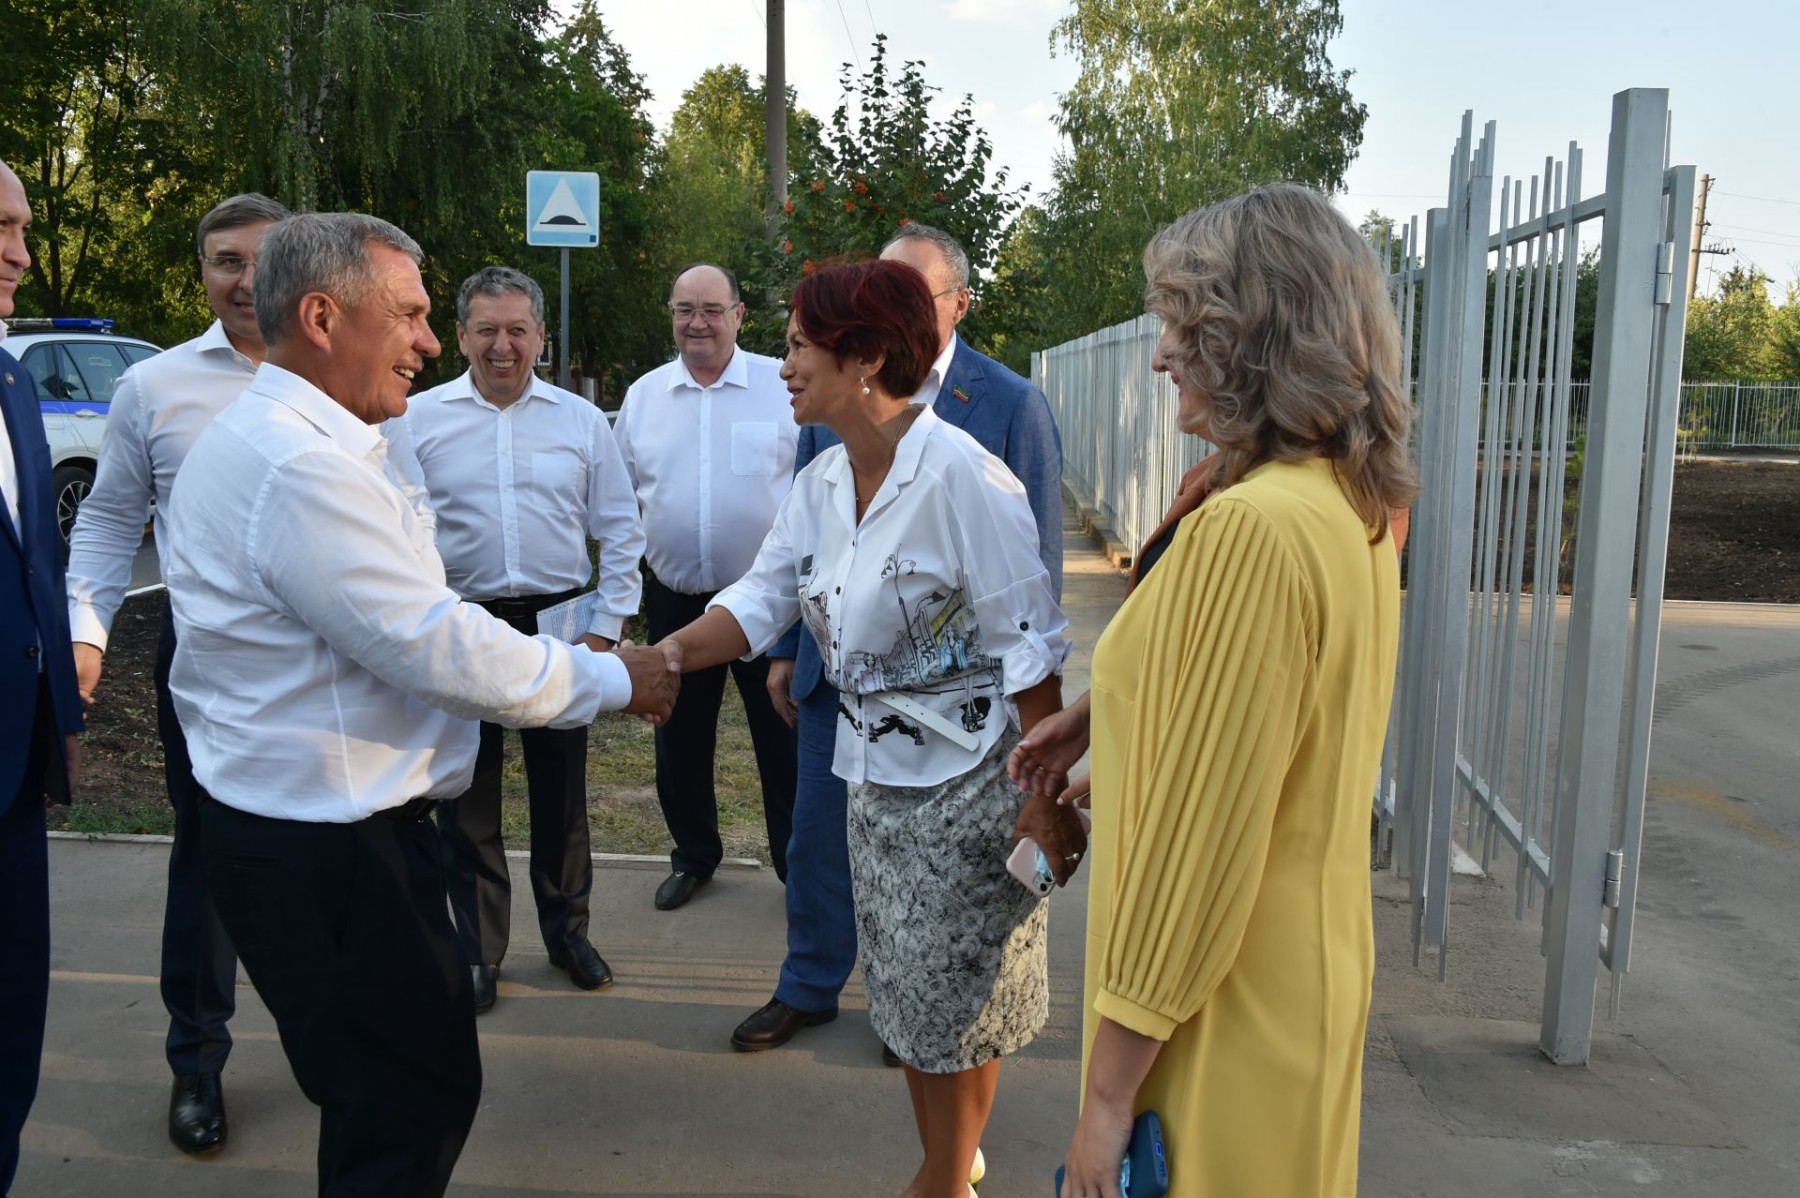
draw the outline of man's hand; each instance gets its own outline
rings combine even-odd
[[[775,658],[770,658],[766,685],[769,696],[776,711],[791,728],[797,725],[797,703],[792,697],[791,686],[795,668],[795,660],[791,658]]]
[[[1033,839],[1042,851],[1058,886],[1064,885],[1073,874],[1086,850],[1088,840],[1087,835],[1073,806],[1060,804],[1053,798],[1030,795],[1022,808],[1015,825],[1015,841],[1027,837]]]
[[[1009,756],[1007,763],[1008,774],[1027,794],[1047,798],[1057,798],[1069,784],[1069,771],[1087,750],[1089,742],[1089,695],[1084,693],[1073,705],[1039,720],[1032,726]]]
[[[93,696],[102,675],[103,650],[94,645],[83,642],[75,642],[73,646],[74,662],[79,692],[85,706],[92,706]]]
[[[593,633],[588,633],[577,639],[574,643],[586,647],[595,652],[604,652],[611,651],[615,646],[614,642],[606,638]]]
[[[679,671],[670,667],[667,656],[656,648],[633,646],[623,646],[613,650],[627,667],[632,683],[631,699],[625,710],[630,713],[640,715],[653,724],[665,723],[670,716],[679,688]]]

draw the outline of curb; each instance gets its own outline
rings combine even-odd
[[[135,834],[111,834],[62,831],[50,831],[46,834],[49,839],[101,843],[149,845],[169,845],[174,842],[171,836]],[[666,855],[595,853],[590,855],[596,866],[647,869],[667,869],[670,864]],[[760,870],[767,868],[757,859],[727,857],[722,859],[720,868],[730,867],[740,869]],[[508,859],[527,860],[530,852],[521,850],[507,850]]]

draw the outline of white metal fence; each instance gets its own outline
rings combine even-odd
[[[1519,916],[1542,902],[1546,971],[1540,1047],[1559,1064],[1586,1061],[1600,962],[1613,972],[1614,998],[1629,963],[1677,424],[1691,433],[1682,444],[1712,449],[1727,399],[1721,387],[1679,384],[1694,170],[1666,164],[1667,92],[1640,88],[1616,95],[1604,193],[1585,195],[1578,147],[1529,180],[1494,179],[1495,126],[1477,143],[1467,114],[1454,152],[1447,206],[1413,220],[1386,246],[1405,345],[1421,347],[1406,369],[1419,401],[1418,443],[1424,484],[1409,543],[1399,692],[1375,808],[1414,898],[1415,959],[1431,948],[1441,975],[1449,962],[1448,909],[1453,834],[1491,869],[1501,848],[1511,848]],[[1033,369],[1063,429],[1066,483],[1133,547],[1155,528],[1183,472],[1207,447],[1174,431],[1174,387],[1148,370],[1157,324],[1145,317],[1035,355]],[[1569,377],[1582,228],[1601,221],[1593,379],[1580,385]],[[1739,385],[1723,448],[1782,445],[1793,424],[1774,414],[1788,397]],[[1577,444],[1584,470],[1577,520],[1566,519],[1563,475]],[[1556,601],[1566,556],[1572,595]]]

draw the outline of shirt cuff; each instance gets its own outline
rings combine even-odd
[[[592,653],[596,661],[600,683],[600,711],[622,710],[628,706],[632,697],[632,685],[629,673],[624,663],[616,654],[610,652]],[[575,652],[590,653],[589,649],[577,647]]]
[[[83,604],[71,607],[69,612],[71,636],[73,642],[92,644],[105,653],[108,643],[108,629],[89,606]]]
[[[596,608],[587,633],[615,642],[620,640],[625,621],[623,617],[601,611]]]
[[[1129,1030],[1165,1043],[1173,1034],[1179,1025],[1177,1021],[1116,994],[1102,989],[1095,998],[1094,1009],[1097,1014]]]

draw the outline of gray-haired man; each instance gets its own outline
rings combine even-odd
[[[170,685],[202,794],[205,871],[218,912],[275,1024],[298,1083],[321,1111],[318,1163],[321,1194],[443,1195],[480,1101],[481,1074],[469,975],[455,945],[432,810],[470,785],[482,718],[512,726],[586,726],[599,710],[622,708],[666,719],[675,689],[661,654],[644,648],[606,654],[516,632],[449,590],[427,516],[400,485],[377,425],[405,413],[413,377],[439,346],[429,327],[417,243],[386,221],[349,214],[305,214],[278,223],[262,238],[255,309],[268,354],[247,389],[199,435],[172,490],[167,578],[178,638]]]
[[[582,640],[598,649],[610,649],[639,604],[644,540],[632,485],[604,414],[583,399],[537,378],[533,371],[545,338],[543,295],[536,281],[520,271],[494,265],[465,279],[457,298],[457,338],[470,369],[463,376],[413,398],[400,423],[416,454],[437,520],[437,544],[451,589],[527,634],[536,632],[537,612],[580,595],[592,577],[586,539],[598,542],[598,569],[594,608]],[[610,969],[588,940],[591,863],[585,773],[588,728],[521,730],[531,823],[529,871],[541,932],[552,966],[566,971],[577,986],[591,990],[612,982]],[[437,813],[458,940],[472,969],[477,1013],[494,1005],[499,967],[509,944],[511,888],[500,824],[504,729],[483,722],[473,785]]]

